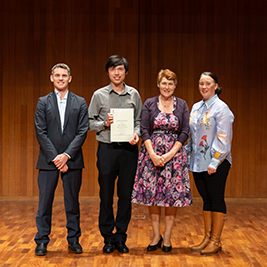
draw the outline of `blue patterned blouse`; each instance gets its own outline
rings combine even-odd
[[[186,148],[188,156],[189,170],[193,172],[200,172],[207,171],[208,167],[216,169],[223,160],[227,159],[231,165],[232,161],[231,154],[232,128],[232,124],[234,120],[234,115],[226,104],[216,95],[205,103],[203,100],[194,104],[190,114],[190,136],[188,144]]]

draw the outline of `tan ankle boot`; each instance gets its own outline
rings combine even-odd
[[[226,218],[225,214],[218,212],[212,212],[212,223],[213,221],[211,237],[209,242],[207,246],[199,253],[203,254],[201,255],[214,254],[222,250],[222,246],[220,242],[220,238],[225,220],[226,220]]]
[[[201,243],[195,246],[191,247],[191,250],[194,251],[200,251],[205,248],[208,244],[211,236],[212,222],[212,212],[210,211],[203,211],[204,220],[205,234],[205,235]]]

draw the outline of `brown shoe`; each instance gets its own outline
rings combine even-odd
[[[220,238],[224,224],[224,222],[226,219],[225,214],[218,212],[212,212],[212,221],[213,221],[211,237],[209,242],[207,246],[199,253],[202,255],[211,255],[216,253],[222,250],[222,246],[220,240]]]
[[[210,240],[212,227],[212,212],[210,211],[203,211],[204,223],[205,231],[205,235],[201,243],[192,247],[191,248],[192,251],[200,251],[204,249],[208,244]]]

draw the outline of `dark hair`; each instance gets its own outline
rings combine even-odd
[[[106,72],[108,72],[108,69],[111,67],[115,67],[120,65],[124,65],[125,69],[125,71],[127,74],[129,67],[128,63],[126,59],[118,55],[113,55],[109,57],[105,65]]]
[[[202,75],[203,77],[203,75],[211,77],[216,84],[218,84],[218,79],[216,75],[214,73],[210,72],[204,72],[200,75],[200,79]],[[222,91],[222,87],[219,87],[219,85],[215,91],[215,94],[220,95]]]
[[[54,65],[51,70],[51,74],[53,77],[54,71],[56,68],[62,68],[67,70],[69,75],[70,76],[71,76],[71,72],[69,66],[67,64],[63,63],[59,63],[55,65]]]
[[[175,87],[177,84],[177,75],[172,71],[168,69],[163,69],[159,71],[157,78],[157,84],[159,84],[164,76],[167,80],[173,80],[174,82]]]

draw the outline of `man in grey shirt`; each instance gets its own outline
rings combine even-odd
[[[88,109],[89,121],[89,130],[97,132],[96,139],[99,141],[97,155],[97,166],[99,173],[98,180],[100,187],[100,199],[99,228],[105,244],[103,248],[103,253],[112,253],[114,248],[123,253],[130,252],[125,243],[127,238],[126,233],[131,216],[131,196],[134,179],[136,171],[138,152],[137,144],[139,140],[142,103],[140,96],[137,90],[132,87],[126,85],[124,81],[128,72],[128,63],[126,59],[117,55],[113,55],[107,61],[105,67],[110,80],[110,84],[94,92]],[[134,108],[134,138],[129,142],[118,143],[110,141],[110,126],[113,121],[113,114],[110,113],[110,108]],[[113,207],[113,198],[115,181],[117,177],[117,193],[118,197],[117,212],[116,218],[114,218]],[[113,233],[114,228],[117,230]]]

